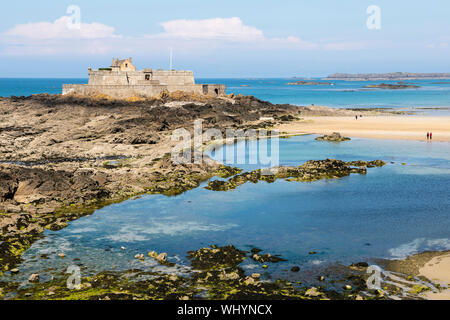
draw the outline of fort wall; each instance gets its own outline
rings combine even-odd
[[[118,99],[125,99],[131,97],[155,97],[159,96],[161,92],[165,91],[172,92],[178,91],[215,96],[225,94],[225,85],[204,84],[186,85],[146,85],[94,85],[72,84],[63,84],[63,95],[68,94],[76,94],[88,96],[105,95]]]
[[[89,81],[87,85],[83,85],[67,84],[63,85],[63,94],[95,95],[99,95],[103,94],[115,98],[121,99],[135,96],[146,97],[155,97],[164,91],[172,92],[179,91],[216,96],[225,94],[225,85],[195,84],[194,75],[192,71],[173,70],[161,70],[145,69],[137,71],[130,58],[125,60],[113,59],[112,67],[96,70],[88,69],[89,73]]]

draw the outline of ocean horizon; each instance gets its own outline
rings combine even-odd
[[[440,80],[413,80],[405,82],[418,86],[418,89],[403,89],[397,90],[364,88],[368,85],[384,83],[395,84],[399,81],[367,81],[321,80],[321,78],[307,78],[310,80],[328,83],[332,85],[288,85],[288,83],[302,78],[296,77],[289,78],[197,78],[195,82],[200,84],[213,83],[218,84],[222,83],[226,85],[226,94],[230,93],[255,96],[260,99],[276,104],[290,104],[302,106],[316,105],[340,108],[391,108],[408,110],[418,108],[430,108],[428,112],[448,114],[450,109],[450,81]],[[28,96],[34,94],[62,94],[62,84],[87,84],[89,78],[0,78],[0,97],[19,96]]]

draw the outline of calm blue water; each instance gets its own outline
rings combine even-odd
[[[280,181],[273,183],[246,184],[230,192],[213,192],[200,187],[176,197],[150,195],[106,207],[87,217],[71,222],[67,228],[57,232],[45,231],[45,238],[35,243],[24,255],[25,260],[20,267],[24,278],[31,272],[39,272],[43,280],[56,270],[64,270],[71,264],[82,264],[84,274],[104,270],[143,269],[162,268],[149,259],[142,262],[135,260],[134,255],[154,250],[168,253],[169,260],[187,266],[186,251],[213,244],[222,245],[232,244],[241,249],[248,249],[255,246],[273,254],[280,254],[289,261],[270,266],[266,271],[250,260],[244,263],[249,272],[263,272],[274,275],[288,276],[290,266],[297,265],[306,270],[336,262],[348,264],[377,257],[401,258],[416,252],[435,249],[450,249],[450,144],[407,141],[393,141],[358,139],[339,144],[315,141],[312,135],[280,140],[280,162],[285,165],[296,165],[311,159],[335,158],[345,160],[383,159],[389,163],[386,167],[369,169],[368,175],[352,175],[343,179],[303,183]],[[43,253],[50,254],[48,261],[36,258]],[[66,252],[66,259],[56,258],[58,252]],[[308,255],[311,250],[318,251],[317,255]],[[240,166],[250,170],[252,166]],[[183,272],[182,266],[176,272]]]
[[[363,89],[365,85],[376,83],[396,83],[387,81],[369,82],[328,81],[336,85],[333,86],[290,86],[286,84],[296,79],[197,79],[197,83],[223,83],[227,85],[227,93],[250,95],[275,103],[287,103],[299,105],[325,105],[333,107],[384,107],[403,108],[426,107],[450,107],[450,80],[434,80],[412,81],[408,82],[422,87],[418,89],[393,90]],[[0,96],[6,97],[12,95],[21,96],[41,93],[60,94],[64,83],[87,83],[87,79],[0,79]],[[448,114],[450,110],[444,110],[443,113]],[[249,87],[242,87],[242,85],[249,85]]]
[[[12,95],[17,96],[28,96],[34,94],[48,93],[49,94],[62,94],[62,84],[87,84],[88,79],[73,79],[31,78],[0,78],[0,97],[8,97]]]
[[[225,83],[227,86],[227,92],[231,93],[247,95],[253,95],[263,100],[269,101],[273,103],[287,103],[306,106],[311,104],[335,107],[383,107],[402,108],[425,107],[450,107],[450,80],[422,80],[408,81],[408,83],[417,85],[421,87],[417,89],[388,90],[372,89],[364,89],[363,87],[370,84],[389,83],[394,84],[397,82],[389,81],[363,82],[329,81],[315,80],[321,82],[329,82],[336,85],[330,86],[326,85],[312,86],[295,86],[286,84],[296,80],[287,79],[199,79],[198,83]],[[249,85],[249,87],[242,87],[242,85]]]

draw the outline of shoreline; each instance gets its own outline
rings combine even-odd
[[[0,227],[3,223],[9,234],[1,234],[11,254],[3,271],[8,271],[20,260],[20,256],[45,229],[58,230],[67,226],[67,222],[78,218],[114,201],[122,201],[139,194],[150,193],[177,194],[195,187],[212,176],[227,177],[236,173],[230,168],[217,163],[193,168],[181,165],[173,166],[166,155],[173,143],[168,142],[170,131],[180,125],[191,126],[192,117],[208,112],[211,119],[224,118],[212,124],[224,128],[233,124],[245,129],[252,128],[294,126],[304,124],[305,120],[297,120],[299,110],[311,115],[307,119],[322,119],[336,118],[328,109],[297,109],[293,106],[273,105],[251,97],[238,97],[235,102],[239,104],[238,110],[230,122],[229,101],[213,100],[209,102],[216,110],[211,110],[206,106],[189,102],[177,107],[167,109],[164,102],[153,101],[157,106],[127,102],[122,105],[116,102],[82,100],[78,97],[60,98],[61,102],[38,97],[34,99],[5,99],[1,102],[9,101],[21,108],[0,104],[13,119],[20,122],[4,128],[13,143],[18,135],[22,140],[34,138],[33,144],[16,149],[5,149],[10,157],[6,160],[14,162],[24,156],[29,161],[45,161],[28,167],[5,163],[0,165],[0,173],[6,173],[24,183],[15,187],[12,199],[9,192],[2,204],[5,211],[0,217]],[[51,179],[56,184],[66,181],[76,181],[68,190],[52,190],[51,196],[63,199],[70,196],[69,201],[59,200],[46,201],[48,196],[37,182]],[[51,162],[45,156],[50,149],[55,158],[70,159],[82,159],[72,162]],[[352,118],[356,112],[336,110],[340,118]],[[121,157],[118,161],[101,159],[93,160],[89,156]],[[42,127],[52,124],[60,126],[50,134]],[[254,281],[248,277],[240,279],[239,286]],[[171,117],[181,110],[185,112],[186,118]],[[279,137],[308,133],[284,132]],[[71,135],[66,135],[64,131],[67,126],[73,126]],[[292,292],[293,297],[303,297],[303,293]],[[141,126],[136,120],[146,121],[147,126]],[[72,117],[71,113],[78,115],[84,121]],[[260,112],[259,118],[253,117],[253,112]],[[17,126],[28,132],[19,133]],[[153,117],[152,113],[167,112]],[[364,113],[364,119],[373,117]],[[26,216],[19,212],[28,211]],[[23,222],[28,225],[22,230]],[[143,134],[146,140],[139,140]],[[37,218],[42,221],[30,222]],[[161,118],[165,124],[161,128]],[[91,148],[100,145],[100,149]],[[84,190],[82,195],[78,188]]]
[[[276,127],[280,132],[284,132],[290,134],[298,133],[313,134],[319,134],[323,135],[338,132],[344,136],[377,139],[404,140],[410,140],[427,142],[426,136],[427,132],[433,132],[433,137],[432,141],[441,142],[450,142],[450,116],[418,116],[414,115],[408,116],[399,115],[385,116],[371,116],[365,115],[357,120],[352,116],[329,116],[313,117],[309,116],[303,117],[303,120],[285,124]]]
[[[428,300],[450,300],[450,250],[445,250],[441,251],[426,251],[410,255],[406,258],[402,259],[376,259],[374,260],[387,270],[408,276],[403,280],[410,281],[414,278],[420,281],[427,280],[421,284],[417,284],[412,287],[413,292],[420,298]],[[433,285],[436,290],[433,290],[428,286]],[[425,282],[427,285],[423,285]]]

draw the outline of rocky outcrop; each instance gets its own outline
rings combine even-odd
[[[366,88],[371,88],[388,89],[392,90],[401,89],[406,89],[419,88],[421,87],[416,85],[398,84],[390,84],[382,83],[380,84],[373,84],[365,86],[363,87]]]
[[[359,74],[336,73],[328,76],[323,80],[336,80],[359,81],[367,81],[390,80],[396,80],[435,79],[450,79],[450,73],[419,73],[397,72],[392,73],[381,73]]]
[[[260,181],[265,181],[270,183],[274,182],[278,179],[284,179],[288,181],[309,182],[325,179],[336,179],[347,176],[353,173],[366,174],[368,167],[380,167],[385,165],[385,162],[381,160],[369,161],[358,161],[348,162],[332,159],[314,160],[308,161],[302,165],[297,167],[285,167],[283,166],[277,167],[274,174],[266,174],[260,169],[249,172],[242,173],[231,178],[226,181],[220,180],[214,180],[209,182],[206,189],[217,191],[223,191],[232,190],[248,182],[256,183]]]
[[[320,85],[334,85],[334,83],[326,82],[307,81],[296,81],[294,82],[290,82],[286,84],[289,85],[304,85],[308,86],[309,85],[313,86]]]
[[[345,137],[341,136],[341,134],[337,132],[335,132],[329,135],[325,135],[321,137],[317,137],[315,140],[320,141],[324,141],[339,142],[352,140],[348,137]]]

